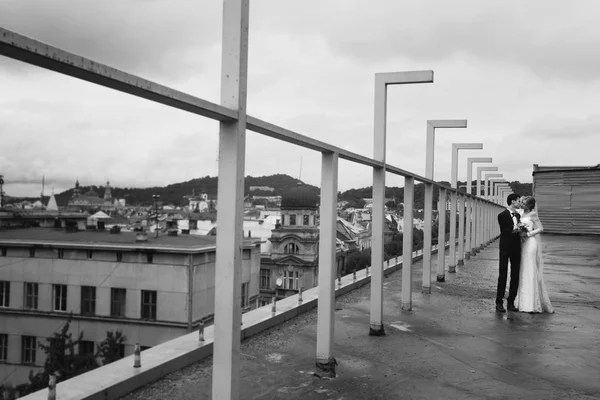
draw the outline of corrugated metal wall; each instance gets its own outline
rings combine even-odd
[[[534,195],[536,199],[539,216],[546,232],[570,234],[600,234],[600,169],[585,169],[587,170],[563,171],[539,171],[534,174],[533,179]]]

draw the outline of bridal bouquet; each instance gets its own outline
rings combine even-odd
[[[529,232],[529,229],[527,225],[523,223],[519,223],[517,226],[517,228],[521,237],[527,237],[527,233]]]

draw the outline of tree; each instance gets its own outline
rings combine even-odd
[[[100,358],[103,365],[109,364],[122,358],[122,354],[121,349],[126,339],[126,337],[118,330],[113,333],[112,331],[107,331],[107,335],[104,341],[99,344],[97,348],[97,352],[96,356]]]
[[[356,271],[364,268],[370,265],[371,261],[371,249],[365,249],[367,250],[357,251],[352,253],[346,258],[345,269],[342,273],[343,274]]]
[[[70,315],[68,319],[59,332],[54,332],[53,336],[46,339],[47,344],[38,343],[38,347],[46,352],[46,358],[43,371],[34,374],[30,370],[29,379],[30,383],[21,389],[26,394],[40,390],[48,386],[50,374],[57,374],[57,379],[66,380],[98,367],[98,365],[93,354],[80,354],[78,346],[84,336],[82,331],[74,341],[72,334],[69,330],[72,316]]]
[[[390,200],[391,201],[386,202],[385,205],[388,209],[396,209],[396,207],[397,207],[395,202]]]

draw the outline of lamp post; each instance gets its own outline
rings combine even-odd
[[[509,189],[510,189],[508,182],[504,181],[500,182],[496,185],[496,191],[495,200],[496,204],[501,205],[502,198],[501,196],[504,190]]]
[[[486,247],[490,243],[492,235],[492,227],[494,223],[492,212],[493,211],[492,207],[488,203],[487,208],[486,228],[484,230],[484,240]],[[484,174],[485,178],[484,179],[484,184],[485,196],[486,200],[491,201],[490,186],[489,181],[490,183],[490,178],[499,178],[504,175],[500,173],[490,173],[488,174]]]
[[[388,85],[428,83],[433,83],[433,71],[409,71],[405,72],[379,73],[375,74],[374,125],[374,159],[382,162],[382,167],[373,167],[373,198],[372,221],[372,247],[371,264],[372,268],[371,285],[370,320],[369,335],[385,335],[383,324],[383,236],[385,190],[386,134],[387,90]]]
[[[449,260],[448,273],[456,273],[456,221],[457,217],[456,213],[457,209],[457,193],[453,191],[451,195],[450,226]],[[453,143],[451,174],[451,184],[454,189],[457,189],[458,171],[458,154],[459,150],[478,150],[483,149],[483,143]],[[464,201],[461,204],[461,218],[464,218]],[[461,237],[460,239],[461,243],[465,239]],[[459,249],[463,247],[463,245],[459,245]],[[462,263],[462,257],[460,259]]]
[[[160,199],[160,195],[156,194],[155,193],[152,197],[154,202],[155,220],[155,233],[156,233],[155,237],[158,238],[158,222],[157,203]]]
[[[500,178],[491,178],[489,179],[490,185],[490,199],[492,202],[497,204],[497,189],[499,184],[507,182],[505,181],[507,180]]]
[[[477,205],[479,200],[477,198],[469,197],[467,204],[466,217],[467,215],[466,224],[466,237],[465,241],[466,245],[465,258],[469,259],[473,251],[472,238],[472,233],[474,237],[475,232],[477,213]],[[472,194],[472,167],[473,163],[485,163],[492,162],[492,158],[486,157],[467,158],[467,176],[466,189],[467,193]]]
[[[3,175],[0,175],[0,209],[2,209],[4,204],[4,194],[3,190],[4,180]]]
[[[424,226],[423,261],[422,293],[431,293],[431,271],[432,238],[433,206],[433,185],[430,183],[425,183],[424,212],[424,217],[425,221]],[[435,131],[439,128],[467,128],[467,120],[427,120],[427,126],[426,149],[426,178],[434,180],[434,163]],[[445,229],[439,230],[440,225],[438,223],[438,267],[439,265],[439,254],[441,254],[441,270],[442,278],[444,275],[444,245],[440,253],[439,246],[440,234],[442,239],[442,245],[445,241]],[[446,190],[440,188],[439,197],[443,194],[445,203]],[[442,214],[438,206],[438,216]],[[438,268],[438,281],[439,279],[439,272],[440,268]]]
[[[473,255],[480,251],[483,246],[484,227],[486,226],[487,210],[487,204],[481,201],[484,196],[481,189],[482,176],[482,172],[487,171],[497,171],[498,167],[485,166],[487,167],[477,167],[477,197],[479,198],[478,202],[479,202],[476,231],[476,235],[473,236],[473,243],[472,247],[474,251]]]

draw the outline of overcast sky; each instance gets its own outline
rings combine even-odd
[[[468,129],[437,130],[435,180],[450,180],[451,143],[482,142],[485,149],[460,151],[459,179],[466,179],[466,157],[492,157],[505,179],[532,182],[532,165],[595,165],[599,163],[600,99],[600,3],[594,0],[572,2],[551,0],[466,1],[342,0],[251,0],[250,15],[248,114],[367,156],[373,156],[373,84],[375,72],[434,69],[435,83],[390,88],[388,96],[388,163],[424,176],[426,119],[468,119]],[[218,124],[206,119],[28,65],[0,56],[0,174],[4,174],[8,195],[37,195],[45,174],[46,194],[71,188],[78,177],[82,185],[103,185],[107,178],[117,187],[165,185],[217,173]],[[217,0],[122,0],[116,1],[0,0],[0,26],[216,103],[219,99],[222,2]],[[247,138],[246,174],[255,176],[285,173],[320,186],[320,154],[249,132]],[[371,169],[340,160],[339,190],[372,185]],[[387,185],[403,186],[403,178],[387,174]]]

